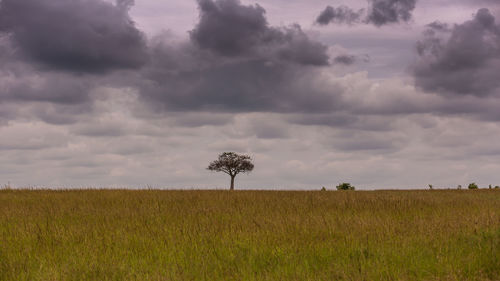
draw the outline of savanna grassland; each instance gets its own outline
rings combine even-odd
[[[31,191],[0,190],[0,280],[284,280],[500,280],[500,191],[494,190],[337,192],[245,191],[127,191],[123,190]]]

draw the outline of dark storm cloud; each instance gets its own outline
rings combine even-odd
[[[93,98],[91,96],[91,92],[94,87],[103,81],[96,78],[77,76],[60,72],[40,72],[24,62],[19,62],[12,47],[4,41],[0,40],[0,50],[5,51],[5,57],[0,54],[0,118],[7,121],[20,119],[25,120],[30,120],[37,119],[52,124],[71,124],[76,122],[84,115],[92,111]]]
[[[363,14],[364,10],[355,11],[350,8],[346,6],[342,6],[336,7],[328,6],[320,13],[315,22],[321,25],[326,25],[330,23],[340,23],[338,24],[344,23],[348,24],[359,23]]]
[[[211,0],[198,0],[200,16],[200,20],[198,24],[191,33],[191,39],[203,48],[212,50],[223,55],[237,55],[246,54],[252,52],[256,46],[260,45],[269,28],[265,15],[265,10],[258,5],[252,6],[247,6],[241,5],[237,0],[221,0],[214,2]]]
[[[265,10],[259,6],[246,6],[235,0],[199,0],[200,21],[191,33],[189,42],[172,43],[167,33],[155,38],[151,41],[151,62],[141,73],[138,84],[141,99],[145,100],[159,112],[176,111],[242,112],[292,112],[329,111],[339,106],[339,97],[342,89],[322,81],[321,68],[330,64],[326,46],[309,38],[298,25],[277,28],[269,26],[265,17]]]
[[[273,63],[260,59],[238,60],[189,69],[183,69],[174,72],[163,65],[157,65],[144,74],[141,90],[141,98],[145,99],[156,109],[162,111],[185,111],[198,110],[216,112],[257,112],[328,111],[338,106],[338,98],[342,90],[334,87],[324,87],[319,73],[310,67],[300,67],[294,64],[282,63]]]
[[[370,0],[372,1],[368,16],[367,17],[367,22],[372,23],[377,26],[380,26],[391,23],[403,22],[407,22],[411,19],[413,10],[415,9],[416,3],[417,0]]]
[[[4,77],[5,73],[0,72],[0,103],[1,111],[9,114],[3,117],[8,120],[25,119],[38,119],[51,124],[71,124],[76,122],[83,116],[92,111],[93,99],[90,94],[95,82],[86,79],[82,79],[59,73],[55,74],[38,74],[31,72],[24,73],[16,77],[17,76],[11,74]]]
[[[231,57],[240,56],[259,56],[287,61],[305,65],[328,65],[327,47],[319,42],[313,41],[303,32],[299,25],[279,28],[269,26],[265,17],[265,11],[260,5],[248,6],[242,5],[239,0],[199,0],[200,21],[190,33],[191,40],[202,49],[209,50],[219,55]]]
[[[452,95],[472,95],[476,96],[499,95],[500,81],[499,77],[500,69],[500,26],[495,23],[495,19],[488,9],[483,8],[476,13],[473,19],[462,24],[456,25],[448,32],[443,35],[433,26],[424,33],[424,38],[417,43],[417,50],[420,58],[414,67],[415,84],[426,91]]]
[[[370,6],[366,9],[362,9],[355,11],[348,7],[344,6],[335,7],[327,6],[316,19],[316,23],[322,25],[326,25],[330,23],[340,24],[344,23],[348,24],[361,23],[372,24],[376,26],[382,26],[387,24],[403,22],[408,22],[412,17],[412,13],[415,8],[417,0],[369,0]]]
[[[94,110],[93,106],[97,98],[91,94],[97,88],[112,85],[118,86],[124,83],[108,75],[79,75],[83,73],[98,73],[121,68],[139,67],[145,62],[147,50],[144,37],[135,27],[127,13],[134,1],[122,0],[115,5],[99,0],[73,0],[69,1],[57,0],[2,0],[0,5],[0,101],[2,109],[0,119],[7,120],[40,120],[50,124],[64,125],[78,123]]]
[[[139,111],[152,109],[162,113],[202,111],[215,112],[327,112],[339,107],[342,88],[329,82],[321,73],[324,66],[330,65],[326,46],[312,39],[297,25],[274,27],[268,25],[264,9],[258,6],[246,6],[235,0],[199,1],[200,11],[200,21],[191,33],[188,41],[170,41],[169,34],[165,33],[150,40],[147,50],[141,33],[134,26],[127,13],[134,1],[122,0],[113,5],[99,0],[4,0],[0,5],[1,26],[5,36],[0,38],[0,49],[6,49],[0,55],[0,96],[4,104],[15,105],[24,104],[25,115],[53,124],[71,124],[77,122],[82,114],[93,112],[98,97],[91,93],[100,87],[125,87],[136,90],[140,101],[145,101],[148,107],[137,107]],[[141,68],[134,71],[105,73],[105,75],[80,75],[81,72],[100,72],[114,69],[139,66],[146,51],[150,59]],[[220,120],[206,120],[202,122],[180,122],[181,126],[204,125],[214,123],[219,124]],[[16,118],[6,111],[3,119]]]
[[[48,68],[81,72],[100,72],[122,68],[137,68],[144,64],[147,58],[146,46],[144,36],[136,27],[128,15],[128,9],[134,2],[130,0],[121,0],[115,5],[99,0],[3,0],[0,4],[0,31],[4,32],[11,38],[22,55]]]
[[[89,92],[94,86],[102,81],[97,78],[84,77],[62,72],[48,72],[38,71],[30,64],[22,60],[16,55],[16,51],[12,43],[5,40],[0,40],[0,49],[6,56],[0,55],[0,98],[3,103],[11,102],[16,103],[46,102],[51,104],[66,105],[79,105],[91,102]]]

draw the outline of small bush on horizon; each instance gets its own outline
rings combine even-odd
[[[355,187],[353,186],[349,183],[342,183],[337,186],[336,187],[337,190],[355,190]]]
[[[478,185],[475,183],[471,183],[470,185],[469,183],[468,189],[472,189],[470,190],[474,189],[478,189]]]

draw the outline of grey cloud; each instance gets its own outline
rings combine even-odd
[[[283,122],[279,116],[276,119],[276,115],[272,114],[265,113],[263,114],[253,114],[242,117],[238,119],[233,123],[233,127],[240,128],[240,130],[233,129],[232,131],[236,131],[235,136],[239,137],[246,138],[254,136],[259,139],[286,139],[290,137],[290,132],[288,124]]]
[[[298,25],[279,28],[269,27],[264,16],[264,10],[259,6],[245,6],[234,0],[198,1],[200,8],[200,22],[191,33],[190,42],[176,42],[166,33],[156,37],[151,42],[151,64],[144,68],[131,85],[138,87],[140,98],[152,107],[156,112],[195,111],[218,112],[290,112],[331,111],[340,105],[341,88],[324,81],[325,77],[321,76],[321,66],[329,64],[325,46],[309,38]]]
[[[351,129],[361,131],[389,131],[393,129],[393,124],[385,116],[365,115],[361,112],[354,113],[340,112],[341,113],[319,114],[298,114],[291,117],[288,121],[293,124],[308,126],[323,126],[335,128]]]
[[[265,10],[258,5],[252,6],[247,6],[241,5],[237,0],[220,0],[216,1],[208,0],[198,0],[200,16],[200,21],[190,35],[192,40],[197,43],[200,47],[212,50],[223,55],[239,55],[251,52],[254,47],[262,42],[265,35],[269,29],[267,21],[265,17]]]
[[[265,124],[259,124],[254,127],[256,137],[262,139],[277,139],[288,138],[289,134],[286,128],[285,127],[281,127],[269,126]]]
[[[116,3],[117,7],[118,7],[124,10],[129,10],[135,4],[135,0],[117,0]]]
[[[88,94],[91,84],[84,79],[78,79],[70,76],[59,74],[37,75],[32,73],[32,75],[23,75],[14,80],[10,76],[3,79],[0,77],[2,84],[0,88],[2,91],[0,95],[4,101],[27,102],[35,101],[40,102],[46,102],[58,104],[82,104],[90,101]]]
[[[355,11],[350,8],[346,6],[342,6],[336,7],[328,6],[320,13],[315,22],[321,25],[326,25],[330,23],[334,23],[343,24],[341,23],[350,24],[359,23],[364,12],[364,10]]]
[[[377,26],[380,26],[391,23],[404,22],[408,22],[412,16],[412,12],[415,8],[417,0],[372,0],[371,7],[369,13],[367,17],[367,21]]]
[[[327,135],[321,141],[324,146],[348,153],[350,159],[353,153],[382,154],[386,155],[386,154],[398,152],[406,147],[410,141],[411,137],[405,133],[401,129],[397,131],[375,130],[334,130],[327,132]],[[388,118],[383,118],[387,121]]]
[[[68,124],[75,123],[83,115],[92,111],[92,105],[95,99],[91,96],[94,88],[98,85],[103,85],[104,81],[96,77],[78,76],[61,72],[42,72],[38,71],[31,66],[23,62],[17,62],[15,57],[8,57],[0,68],[0,102],[4,113],[7,113],[3,117],[9,120],[18,119],[38,119],[53,124]]]
[[[325,66],[329,65],[329,57],[327,53],[327,46],[319,42],[311,40],[302,30],[299,25],[296,24],[291,26],[273,30],[272,43],[269,47],[276,50],[270,50],[271,58],[274,56],[282,60],[292,62],[303,65],[321,66]]]
[[[448,24],[437,21],[435,21],[427,25],[428,28],[438,31],[446,32],[444,31],[450,31],[449,25]]]
[[[412,17],[412,13],[415,8],[417,0],[369,0],[370,6],[366,9],[362,9],[355,11],[348,7],[344,6],[335,7],[327,6],[316,19],[316,23],[322,25],[326,25],[330,23],[341,24],[354,24],[359,23],[372,24],[379,27],[384,25],[393,23],[406,22],[410,21]]]
[[[141,66],[147,61],[147,53],[145,40],[143,34],[137,29],[127,13],[128,9],[134,2],[129,0],[121,0],[115,5],[99,0],[3,0],[0,4],[0,30],[10,37],[22,55],[50,69],[57,69],[78,72],[102,72],[115,69],[126,68],[136,68]]]
[[[448,99],[440,105],[436,105],[434,110],[432,112],[437,115],[448,116],[463,116],[475,120],[490,122],[496,122],[500,121],[500,113],[498,109],[500,105],[500,99],[493,97],[473,96],[467,95],[469,96],[463,96],[457,97],[452,100]]]
[[[75,123],[86,114],[92,112],[92,106],[94,102],[94,98],[91,93],[96,85],[104,83],[100,79],[70,75],[60,72],[38,72],[28,65],[21,63],[16,63],[9,60],[0,70],[0,102],[1,106],[0,115],[0,119],[9,120],[41,120],[47,123],[60,125]]]
[[[351,139],[345,139],[340,141],[336,141],[333,145],[334,148],[344,151],[384,151],[385,154],[392,151],[396,151],[400,146],[392,140],[388,138],[388,139],[367,138],[366,136],[361,136],[359,137],[355,137]]]
[[[356,123],[359,119],[357,116],[349,114],[341,113],[335,114],[318,114],[298,115],[294,116],[289,119],[289,122],[296,124],[308,126],[313,125],[317,125],[333,127],[347,127],[352,125]]]
[[[83,136],[94,137],[118,137],[126,135],[128,133],[127,129],[123,125],[118,122],[112,123],[114,122],[99,122],[97,123],[78,124],[72,128],[71,132],[77,135]]]
[[[241,61],[237,60],[220,64],[214,64],[204,68],[197,68],[172,72],[161,64],[141,78],[142,84],[140,88],[141,98],[147,101],[155,109],[159,111],[188,111],[197,110],[213,112],[286,112],[299,111],[303,112],[318,111],[329,111],[339,106],[339,97],[342,92],[341,88],[330,84],[326,87],[315,69],[284,63],[270,63],[264,60],[255,60]]]
[[[204,126],[221,126],[225,125],[229,123],[233,120],[233,116],[224,114],[206,113],[183,113],[181,114],[177,114],[171,117],[171,118],[176,126],[192,128],[196,128]]]
[[[417,50],[420,58],[413,67],[416,85],[426,91],[439,93],[447,95],[468,95],[483,96],[499,94],[500,81],[497,76],[500,71],[500,26],[495,24],[495,19],[488,9],[480,9],[471,20],[453,27],[448,38],[442,36],[432,28],[426,31],[422,40],[417,43]]]
[[[268,25],[263,7],[257,6],[246,6],[235,0],[199,0],[200,21],[190,35],[190,40],[172,43],[165,38],[170,35],[164,34],[151,39],[147,52],[151,59],[139,69],[134,71],[116,71],[102,75],[80,75],[74,72],[97,72],[141,66],[145,49],[144,39],[128,16],[128,10],[134,3],[129,0],[121,0],[115,5],[99,0],[3,0],[0,5],[1,27],[7,36],[0,41],[0,47],[16,55],[0,56],[0,61],[9,60],[0,69],[0,96],[4,102],[15,104],[25,103],[26,113],[52,124],[68,124],[78,122],[71,112],[91,112],[96,98],[90,94],[96,87],[129,87],[138,91],[140,101],[144,101],[156,112],[204,111],[213,112],[293,112],[330,111],[340,106],[341,88],[324,81],[319,67],[330,64],[326,46],[312,39],[297,25],[282,27],[272,27]],[[186,120],[177,120],[182,127],[224,122],[219,119],[197,122]],[[141,64],[133,64],[139,56]],[[124,43],[123,48],[118,48],[119,42]],[[60,71],[46,71],[48,67]],[[93,131],[80,133],[93,135]],[[61,114],[55,108],[63,109]]]
[[[62,71],[45,71],[28,60],[12,60],[14,56],[7,56],[11,63],[0,68],[1,94],[3,101],[15,104],[24,103],[27,114],[53,124],[69,124],[77,122],[79,112],[91,112],[95,98],[90,95],[95,86],[128,87],[137,89],[141,101],[145,101],[160,112],[193,111],[199,110],[214,112],[255,112],[330,111],[339,106],[342,89],[330,84],[326,86],[316,67],[330,64],[326,46],[309,38],[300,26],[270,27],[267,22],[264,9],[259,6],[246,6],[235,0],[199,1],[200,13],[200,22],[191,33],[190,41],[165,43],[165,34],[152,39],[148,53],[154,58],[137,71],[117,72],[100,76],[74,74],[83,71],[105,71],[118,66],[103,60],[88,58],[89,54],[121,56],[112,50],[117,38],[104,38],[102,44],[94,42],[94,28],[101,27],[117,37],[124,36],[128,29],[137,31],[140,39],[142,35],[136,30],[127,13],[133,2],[128,0],[117,1],[116,5],[98,0],[76,0],[68,2],[61,0],[6,0],[1,3],[2,27],[9,35],[10,40],[2,40],[0,46],[12,53],[16,49],[21,51],[18,55],[25,55],[32,51],[40,52],[43,56],[37,58],[37,62]],[[206,124],[218,125],[226,120],[205,118],[203,122],[185,119],[177,120],[181,126],[200,126]],[[70,51],[68,58],[61,56],[54,60],[47,52],[57,56]],[[134,57],[135,51],[125,47],[124,52]],[[82,130],[81,134],[94,134]],[[123,24],[116,27],[118,20]],[[51,19],[42,22],[45,17]]]
[[[355,63],[357,58],[355,57],[357,56],[349,55],[338,55],[340,56],[336,56],[333,60],[334,63],[340,64],[351,65]]]
[[[92,111],[92,105],[94,101],[92,95],[93,88],[102,81],[85,77],[70,75],[59,72],[37,72],[29,66],[22,63],[15,63],[9,62],[0,68],[0,103],[2,109],[0,115],[7,120],[24,119],[28,120],[35,119],[39,119],[51,124],[69,124],[77,122],[83,115]]]
[[[77,123],[86,114],[92,111],[92,106],[90,103],[73,105],[63,104],[37,103],[35,103],[30,106],[29,111],[29,115],[34,116],[45,122],[49,124],[60,125],[68,125]]]
[[[471,120],[477,120],[489,122],[498,122],[500,119],[500,114],[498,110],[500,103],[500,97],[490,96],[459,95],[451,98],[445,95],[438,95],[431,93],[421,92],[409,85],[405,86],[399,83],[393,85],[382,83],[376,90],[364,89],[356,89],[356,92],[348,92],[345,94],[356,97],[343,106],[352,116],[356,116],[356,119],[350,118],[350,123],[336,125],[335,123],[349,116],[333,114],[320,115],[321,117],[313,115],[301,117],[301,122],[310,121],[306,125],[310,124],[337,127],[376,130],[391,129],[391,122],[385,121],[380,122],[379,117],[388,116],[393,116],[387,120],[396,121],[401,120],[400,117],[419,116],[432,116],[461,118]]]
[[[31,123],[18,123],[17,126],[4,127],[2,131],[4,134],[0,141],[0,151],[5,150],[37,150],[58,147],[63,147],[67,145],[67,140],[65,134],[59,130],[41,128]]]
[[[316,65],[321,66],[329,64],[326,46],[309,38],[302,30],[299,25],[279,28],[269,26],[265,15],[265,11],[260,5],[248,6],[242,5],[239,0],[199,0],[200,21],[190,33],[191,40],[198,46],[203,49],[209,50],[219,55],[233,57],[241,56],[266,58],[272,60],[282,60],[305,65]]]
[[[108,153],[131,157],[139,154],[156,153],[156,148],[151,145],[151,140],[146,140],[141,142],[139,141],[135,141],[123,143],[124,142],[118,142],[111,147],[112,148],[106,147],[103,149],[102,153]]]

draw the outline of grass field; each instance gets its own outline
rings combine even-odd
[[[121,191],[102,190],[72,191],[0,191],[0,280],[212,280],[500,280],[500,192],[495,190],[459,191],[296,192],[246,191],[229,192],[221,191]]]

